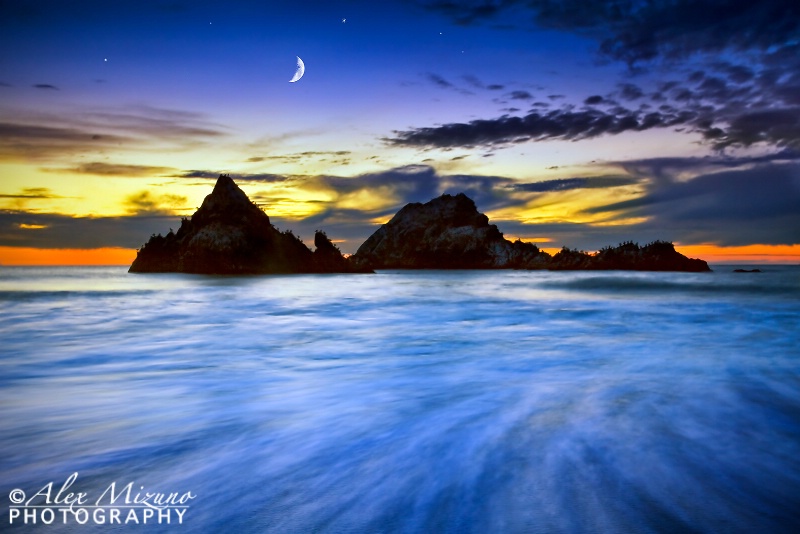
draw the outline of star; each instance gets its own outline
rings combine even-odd
[[[346,18],[342,18],[342,23],[346,23]]]
[[[106,58],[104,58],[104,62],[107,62],[109,60]]]

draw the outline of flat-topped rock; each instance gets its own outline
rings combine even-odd
[[[488,217],[478,211],[473,201],[461,192],[454,196],[445,194],[424,204],[414,203],[406,205],[386,224],[380,228],[362,244],[353,258],[356,263],[374,269],[494,269],[522,267],[550,258],[534,245],[518,241],[513,243],[505,239],[496,226],[489,223]]]

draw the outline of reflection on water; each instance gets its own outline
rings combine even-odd
[[[793,532],[800,522],[800,334],[800,272],[795,268],[774,268],[755,277],[726,273],[383,272],[373,276],[324,275],[259,277],[208,277],[177,275],[129,275],[119,268],[0,269],[0,407],[0,489],[5,497],[16,487],[34,493],[50,480],[59,485],[73,472],[80,472],[74,488],[98,495],[113,481],[157,491],[195,493],[182,525],[130,526],[140,531],[343,532]],[[57,523],[24,529],[83,532],[108,526]]]

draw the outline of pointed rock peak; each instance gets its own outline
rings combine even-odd
[[[238,187],[230,176],[226,174],[221,174],[218,179],[210,196],[220,200],[226,199],[241,202],[245,202],[250,203],[249,199],[245,193]]]
[[[238,187],[230,176],[226,174],[222,174],[218,179],[212,193],[206,196],[197,214],[207,214],[223,211],[229,211],[233,209],[237,211],[243,210],[247,211],[251,211],[256,208],[244,192]]]

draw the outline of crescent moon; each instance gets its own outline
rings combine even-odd
[[[303,62],[298,55],[297,60],[297,69],[293,77],[290,81],[290,84],[299,80],[303,77],[305,71],[305,67]]]

